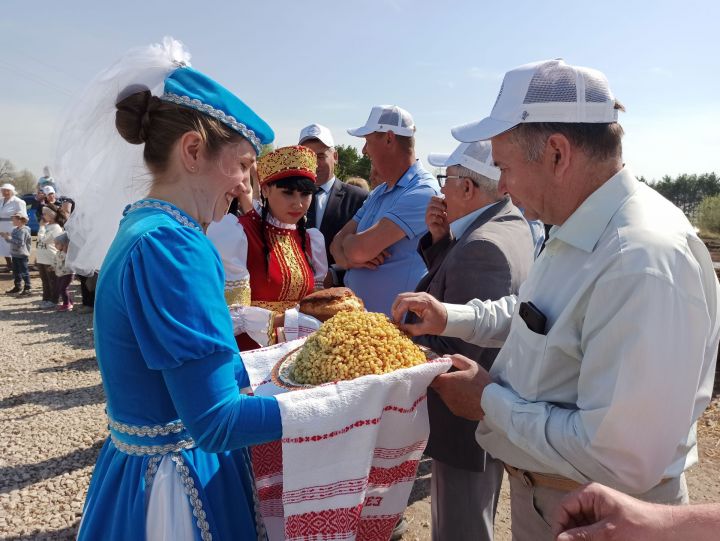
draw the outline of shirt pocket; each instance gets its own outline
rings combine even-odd
[[[526,400],[537,400],[540,381],[544,368],[547,349],[547,336],[535,332],[529,329],[523,319],[516,314],[512,320],[510,333],[506,342],[506,346],[510,346],[509,357],[505,377],[515,391]]]

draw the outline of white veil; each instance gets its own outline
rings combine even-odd
[[[90,275],[99,268],[117,231],[119,222],[126,205],[144,196],[149,190],[150,175],[142,160],[144,145],[133,145],[125,141],[115,129],[116,102],[137,90],[148,89],[156,96],[162,95],[165,77],[180,65],[189,65],[190,55],[179,41],[166,36],[162,43],[133,49],[113,65],[96,76],[69,110],[60,126],[56,160],[53,170],[57,179],[62,182],[64,194],[74,199],[76,207],[66,225],[70,240],[67,261],[68,266],[81,274]]]

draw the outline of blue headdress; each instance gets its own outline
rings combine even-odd
[[[190,67],[185,66],[176,69],[165,78],[164,93],[160,96],[161,100],[191,108],[218,120],[244,137],[250,142],[259,155],[261,151],[262,145],[272,142],[274,138],[273,129],[248,106],[236,96],[207,76]]]
[[[115,104],[132,92],[146,89],[162,100],[191,108],[218,120],[247,139],[259,155],[262,145],[272,142],[274,134],[271,128],[244,102],[212,79],[190,67],[190,56],[181,43],[171,38],[165,38],[162,43],[131,50],[116,63],[99,74],[79,98],[60,125],[56,163],[53,170],[64,191],[76,201],[76,207],[66,225],[70,238],[67,264],[77,272],[88,275],[99,269],[116,231],[126,205],[145,196],[150,176],[143,160],[143,145],[129,145],[118,133],[115,126]]]

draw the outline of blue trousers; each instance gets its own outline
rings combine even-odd
[[[21,282],[24,282],[26,288],[30,288],[29,264],[29,258],[26,256],[20,256],[18,257],[12,256],[12,267],[14,282],[15,286],[20,286]]]

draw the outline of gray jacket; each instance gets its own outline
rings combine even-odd
[[[421,238],[418,249],[428,268],[428,273],[418,284],[416,291],[425,291],[442,302],[463,304],[475,298],[483,300],[495,300],[510,294],[515,294],[526,277],[533,262],[533,244],[530,230],[525,219],[508,197],[483,211],[457,240],[451,234],[433,245],[430,233]],[[453,415],[434,391],[428,388],[428,408],[430,420],[430,436],[426,453],[435,459],[454,467],[472,471],[485,471],[485,453],[475,440],[476,423]],[[486,369],[490,368],[500,349],[477,347],[458,338],[425,335],[414,340],[440,354],[458,353],[473,359]],[[409,313],[408,322],[414,321],[414,315]]]
[[[31,248],[31,232],[29,226],[23,226],[21,227],[14,227],[9,238],[5,240],[10,244],[11,257],[29,257]]]

